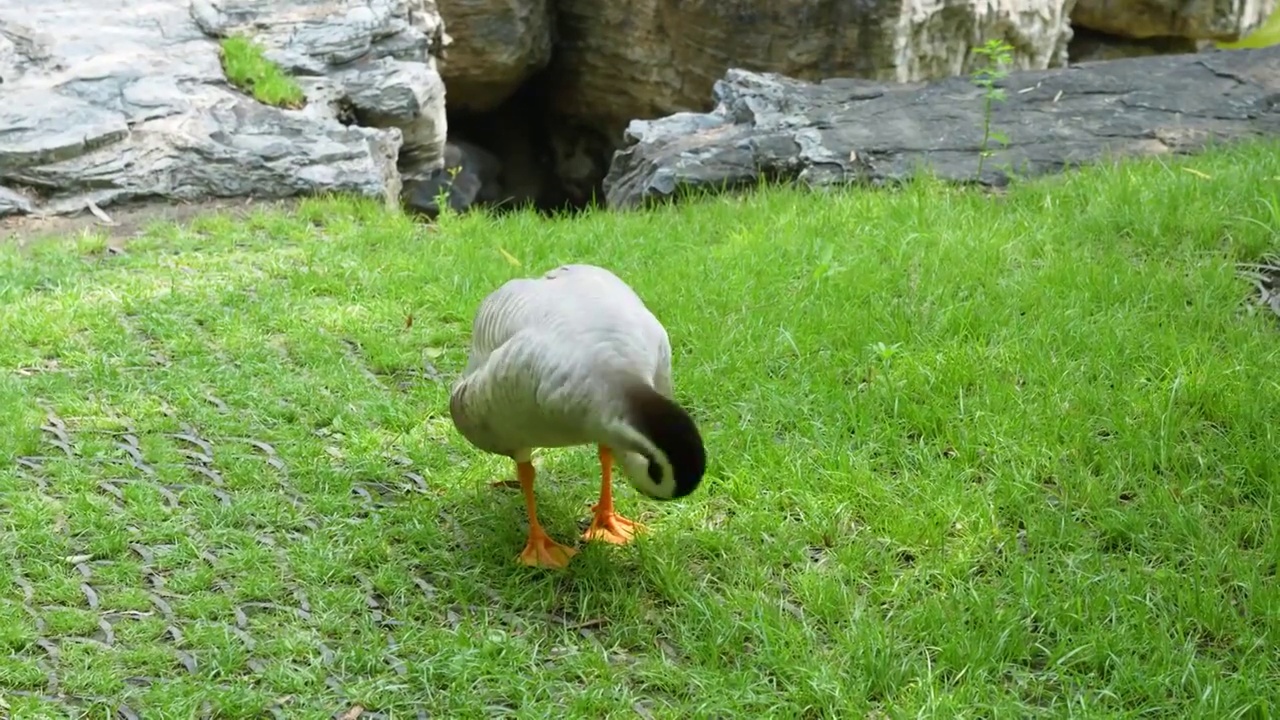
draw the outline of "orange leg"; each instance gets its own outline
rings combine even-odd
[[[557,543],[548,536],[538,520],[533,485],[535,477],[535,470],[531,462],[517,463],[517,475],[524,495],[528,517],[529,527],[527,543],[519,558],[522,563],[529,566],[561,569],[567,566],[571,557],[578,553],[576,549]]]
[[[611,449],[601,444],[599,448],[599,456],[602,472],[602,482],[599,502],[593,506],[593,521],[583,536],[586,540],[600,540],[619,545],[629,543],[634,536],[647,530],[645,526],[621,516],[614,511],[612,495],[612,471],[613,459]]]

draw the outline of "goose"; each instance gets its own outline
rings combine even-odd
[[[513,459],[528,515],[528,538],[517,560],[528,566],[563,569],[578,551],[550,538],[538,520],[534,491],[535,470],[531,460],[534,449],[597,445],[602,487],[584,540],[624,545],[648,528],[615,512],[612,494],[612,468],[616,457],[630,485],[651,499],[670,500],[687,496],[699,486],[705,471],[705,447],[694,419],[673,397],[670,341],[666,330],[631,287],[610,271],[593,265],[568,264],[547,272],[538,278],[512,278],[484,298],[474,316],[468,362],[450,392],[450,416],[455,427],[470,444],[483,451]]]

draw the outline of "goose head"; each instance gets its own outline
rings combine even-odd
[[[653,499],[670,500],[687,496],[699,486],[705,473],[705,448],[698,429],[692,418],[679,404],[648,386],[634,386],[624,393],[628,410],[625,422],[627,442],[621,443],[619,460],[625,477],[637,491]]]

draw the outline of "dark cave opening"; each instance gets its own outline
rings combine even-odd
[[[601,186],[608,155],[593,154],[586,188],[581,180],[566,179],[566,156],[556,148],[599,145],[580,141],[580,134],[568,130],[568,124],[557,122],[547,100],[549,95],[544,78],[535,75],[500,105],[488,111],[447,110],[448,136],[445,152],[445,168],[424,179],[406,179],[404,196],[407,207],[434,219],[438,196],[447,194],[450,207],[458,213],[478,206],[498,214],[530,207],[544,216],[574,214],[588,208],[593,198],[603,197]]]

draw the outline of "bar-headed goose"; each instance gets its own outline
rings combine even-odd
[[[594,519],[583,537],[622,545],[646,528],[615,513],[611,494],[613,458],[616,451],[627,479],[640,492],[656,500],[688,496],[701,482],[705,468],[705,450],[699,431],[689,414],[672,398],[671,349],[666,330],[628,285],[606,269],[588,265],[565,265],[536,279],[518,278],[505,283],[481,302],[473,323],[469,363],[451,391],[450,412],[455,427],[477,449],[513,458],[527,507],[529,527],[527,544],[518,558],[526,565],[563,568],[577,550],[551,540],[538,521],[533,486],[535,471],[530,459],[533,449],[597,444],[603,479],[598,503],[593,507]]]

